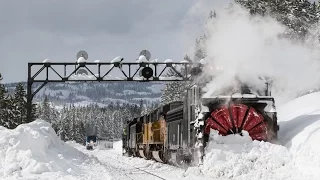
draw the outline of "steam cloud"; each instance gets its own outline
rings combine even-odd
[[[258,77],[267,77],[272,78],[273,82],[272,87],[272,94],[275,98],[278,105],[296,97],[300,93],[318,87],[320,75],[319,64],[319,55],[318,50],[320,46],[318,40],[310,35],[311,38],[306,43],[299,43],[283,38],[279,38],[279,35],[285,32],[286,28],[274,19],[270,17],[251,17],[247,10],[243,9],[235,3],[232,8],[226,8],[230,4],[224,3],[225,6],[214,7],[209,1],[201,1],[194,6],[190,14],[192,16],[196,15],[196,12],[202,12],[200,7],[207,8],[203,10],[208,13],[208,6],[216,10],[217,16],[214,21],[207,24],[204,27],[205,32],[208,36],[204,48],[207,53],[207,67],[214,67],[214,69],[206,68],[205,72],[207,75],[214,76],[214,79],[206,85],[205,89],[206,93],[204,95],[206,97],[223,93],[226,87],[237,86],[237,79],[241,82],[246,83],[254,91],[265,88],[265,82]],[[217,71],[215,67],[223,67],[223,70]]]

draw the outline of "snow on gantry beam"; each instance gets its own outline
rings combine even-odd
[[[27,97],[27,120],[31,122],[32,114],[32,100],[36,93],[49,82],[86,82],[90,81],[94,82],[111,81],[137,81],[141,82],[152,81],[188,81],[192,78],[187,74],[183,75],[177,70],[182,70],[183,72],[187,72],[188,68],[192,67],[193,63],[183,61],[179,63],[171,62],[173,61],[159,62],[156,60],[151,61],[151,53],[147,50],[140,51],[138,62],[123,62],[123,58],[119,56],[114,59],[110,62],[103,62],[99,60],[95,60],[94,62],[88,62],[88,52],[81,50],[76,54],[77,62],[50,62],[48,58],[41,63],[28,63]],[[37,82],[43,83],[32,93],[32,85]],[[169,69],[176,74],[170,77],[165,76],[166,72],[165,71]]]
[[[177,68],[186,72],[187,68],[189,68],[192,63],[186,62],[158,62],[154,61],[150,62],[122,62],[122,57],[119,61],[105,62],[98,61],[94,62],[86,62],[82,61],[73,63],[71,62],[60,62],[54,63],[47,61],[40,63],[29,63],[28,65],[31,71],[28,78],[28,82],[55,82],[78,81],[187,81],[191,80],[191,76],[180,74]],[[172,76],[165,76],[165,71],[169,70],[170,68],[171,71],[177,73]],[[145,78],[146,74],[146,72],[149,78]],[[143,69],[148,71],[142,71]]]

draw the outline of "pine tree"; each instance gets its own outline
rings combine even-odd
[[[195,48],[194,60],[195,62],[199,62],[200,60],[205,58],[206,57],[206,53],[204,49],[205,36],[201,37],[200,39],[196,39]]]
[[[65,141],[69,140],[69,133],[68,135],[69,131],[69,127],[68,123],[69,121],[68,110],[66,106],[64,106],[60,114],[59,120],[58,123],[58,129],[57,133],[61,140]]]
[[[26,121],[28,122],[27,123],[31,122],[35,120],[39,117],[39,111],[37,107],[37,104],[33,103],[32,106],[31,119]]]
[[[53,125],[55,125],[57,122],[58,115],[57,112],[54,107],[51,107],[49,100],[47,96],[45,96],[45,97],[39,108],[39,118],[48,122],[52,124]],[[54,126],[55,130],[57,130],[56,126],[55,128]]]
[[[18,83],[15,90],[13,100],[13,105],[15,108],[15,115],[14,120],[15,124],[19,125],[27,122],[27,112],[26,93],[22,84],[23,83]]]
[[[50,123],[51,123],[50,113],[51,113],[49,101],[47,96],[46,95],[41,105],[40,119],[44,120]]]
[[[8,120],[4,119],[4,115],[6,110],[5,97],[6,90],[4,85],[1,82],[3,79],[2,74],[1,76],[1,72],[0,75],[0,126],[8,127],[6,125],[7,121]]]
[[[292,39],[296,39],[300,40],[305,38],[308,33],[311,26],[319,21],[319,8],[316,7],[320,4],[312,3],[307,0],[285,0],[281,1],[277,0],[234,0],[238,3],[249,10],[252,15],[258,15],[265,16],[267,15],[277,19],[281,23],[287,26],[290,29],[282,36]]]
[[[13,120],[14,116],[14,109],[12,101],[10,97],[6,94],[7,92],[5,87],[1,82],[2,78],[3,80],[1,73],[0,74],[0,126],[3,126],[7,128],[12,129],[16,127],[16,126]]]
[[[15,120],[16,118],[19,113],[18,109],[17,111],[15,104],[14,106],[14,100],[12,96],[7,96],[5,100],[5,102],[7,109],[6,113],[4,118],[7,119],[8,124],[7,122],[8,127],[6,128],[12,129],[16,128],[16,127],[21,124],[17,122],[15,122]]]
[[[80,122],[79,127],[79,131],[77,132],[79,132],[77,140],[77,142],[82,144],[85,145],[85,139],[86,135],[84,123],[81,121]]]

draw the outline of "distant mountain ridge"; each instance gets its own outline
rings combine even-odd
[[[38,102],[43,100],[45,96],[48,96],[49,100],[53,102],[58,105],[69,103],[84,104],[93,103],[97,103],[103,105],[107,105],[111,103],[115,103],[126,104],[124,103],[140,104],[141,99],[145,105],[150,105],[159,103],[161,99],[162,90],[165,86],[165,83],[161,82],[107,82],[109,83],[89,82],[84,83],[82,82],[73,82],[71,83],[49,83],[42,88],[36,95],[33,102]],[[7,83],[5,85],[9,93],[12,94],[15,88],[18,83]],[[33,91],[42,84],[33,84]],[[26,90],[26,82],[22,82],[25,88]]]

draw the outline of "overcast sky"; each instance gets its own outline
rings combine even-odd
[[[138,53],[143,49],[147,49],[151,51],[153,58],[164,59],[169,58],[180,61],[186,53],[187,45],[184,40],[185,36],[183,33],[186,27],[183,23],[188,10],[196,0],[182,0],[178,1],[166,0],[157,1],[143,0],[96,0],[92,1],[84,0],[69,0],[65,1],[43,0],[30,0],[26,1],[10,0],[0,0],[0,48],[1,56],[0,71],[4,78],[4,82],[27,81],[27,62],[41,62],[48,57],[53,62],[72,62],[76,61],[76,53],[80,50],[86,50],[89,54],[89,60],[99,59],[103,61],[108,61],[117,56],[123,56],[125,60],[130,61],[138,57]]]

